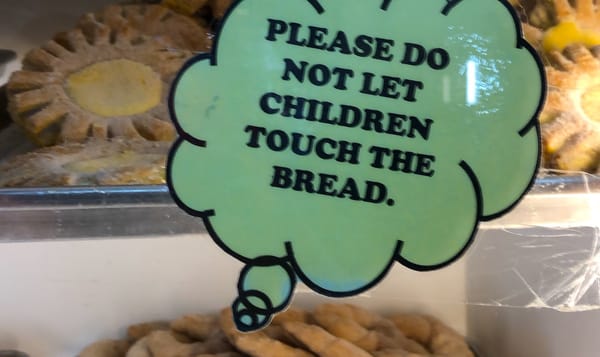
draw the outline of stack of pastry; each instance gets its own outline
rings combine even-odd
[[[23,69],[14,73],[7,84],[8,110],[15,124],[19,126],[29,140],[45,148],[0,164],[0,185],[22,186],[26,185],[49,186],[61,183],[66,185],[109,182],[113,184],[140,183],[159,183],[155,179],[147,180],[145,175],[132,180],[132,176],[140,168],[158,164],[159,169],[164,170],[164,160],[168,152],[168,143],[174,139],[175,133],[166,104],[171,82],[185,61],[195,53],[209,51],[211,44],[211,30],[191,17],[178,13],[165,5],[137,4],[133,5],[113,5],[97,12],[84,15],[74,29],[58,34],[44,45],[29,52],[23,60]],[[74,160],[98,160],[98,154],[122,150],[123,140],[127,141],[127,150],[139,154],[148,148],[148,141],[161,143],[153,146],[153,155],[134,155],[139,162],[132,162],[129,179],[125,181],[107,179],[107,172],[128,171],[122,160],[116,160],[113,168],[108,154],[97,173],[103,178],[91,179],[91,171],[83,181],[81,173],[70,169],[76,166],[60,164]],[[40,162],[42,157],[47,161],[44,165],[30,164],[25,171],[16,163],[29,161]],[[38,176],[47,177],[48,181],[29,179],[39,167],[47,170]],[[229,0],[210,1],[210,5],[220,12],[225,11],[215,5],[229,5]],[[156,161],[154,155],[160,154],[163,159]]]
[[[225,309],[218,315],[187,315],[171,322],[158,321],[129,326],[126,339],[99,341],[85,348],[77,357],[207,357],[211,356],[230,357],[246,356],[259,357],[309,357],[313,356],[332,357],[474,357],[463,337],[436,319],[429,316],[414,314],[393,314],[385,317],[354,305],[340,304],[323,304],[311,312],[292,308],[276,316],[269,327],[256,332],[242,333],[235,329],[230,309]]]
[[[543,155],[543,163],[545,167],[566,172],[579,171],[600,173],[600,95],[600,38],[600,10],[593,0],[514,0],[513,4],[521,14],[525,36],[538,50],[545,64],[548,86],[547,101],[540,116],[542,131]]]

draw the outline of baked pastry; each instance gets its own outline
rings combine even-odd
[[[511,0],[511,4],[516,8],[523,22],[522,27],[525,38],[537,49],[545,64],[548,85],[547,100],[540,116],[543,150],[542,165],[547,168],[559,170],[592,172],[597,169],[600,158],[600,117],[598,113],[600,97],[600,63],[598,57],[600,50],[596,46],[600,45],[600,12],[592,0],[571,1],[567,0]]]
[[[29,136],[40,145],[50,145],[66,142],[83,142],[89,137],[103,138],[122,137],[169,141],[175,138],[175,131],[168,114],[166,100],[171,81],[186,59],[192,55],[189,51],[165,51],[164,43],[141,35],[130,26],[111,27],[96,20],[93,15],[87,15],[81,22],[79,28],[60,34],[40,48],[30,51],[25,57],[22,70],[13,73],[7,85],[8,93],[8,108],[14,121],[25,129]]]
[[[550,65],[546,67],[548,86],[548,94],[546,103],[540,117],[545,166],[553,169],[595,172],[598,168],[600,160],[600,59],[600,46],[590,50],[580,43],[568,47],[561,52],[551,52],[549,56]]]
[[[208,3],[211,10],[211,12],[214,18],[219,20],[222,19],[228,9],[232,4],[234,0],[209,0]]]
[[[162,0],[160,5],[166,6],[172,9],[177,12],[188,16],[192,16],[194,15],[203,8],[208,7],[209,0]]]
[[[131,27],[143,35],[159,39],[164,41],[166,46],[176,49],[198,52],[206,52],[210,49],[212,36],[208,28],[201,25],[187,16],[182,15],[164,6],[158,5],[111,5],[92,15],[95,20],[116,29],[124,27]],[[196,0],[196,2],[207,2],[204,0]]]
[[[165,182],[165,164],[170,145],[166,142],[154,142],[143,140],[119,140],[115,139],[110,141],[100,140],[94,140],[84,143],[74,143],[44,148],[8,159],[0,163],[0,187],[45,187],[68,186],[110,185],[139,184],[161,184]]]
[[[186,315],[170,323],[170,330],[165,322],[150,322],[131,326],[128,330],[128,338],[122,340],[121,344],[129,343],[130,347],[126,353],[118,356],[133,357],[241,357],[245,356],[260,357],[411,357],[474,357],[473,353],[462,336],[431,316],[404,313],[382,316],[354,305],[342,304],[323,304],[311,312],[301,309],[291,308],[275,316],[270,325],[259,331],[243,334],[235,328],[231,309],[223,309],[219,315]]]
[[[232,4],[234,0],[162,0],[161,4],[162,4],[180,13],[188,16],[192,16],[197,19],[201,20],[202,23],[210,24],[214,31],[215,24],[218,24],[225,14],[228,9]]]
[[[99,341],[89,346],[79,353],[78,357],[119,357],[125,354],[129,347],[128,343],[126,341],[112,340],[102,340],[104,341]]]
[[[534,2],[528,1],[524,4],[520,4],[520,8],[526,11],[525,18],[527,25],[524,25],[526,36],[536,31],[541,34],[540,44],[542,49],[546,52],[555,51],[561,51],[568,46],[572,44],[579,43],[589,47],[600,45],[600,12],[597,8],[594,0],[579,0],[575,1],[563,0],[542,0]],[[530,25],[537,29],[529,28]]]

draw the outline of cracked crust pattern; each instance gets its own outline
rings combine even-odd
[[[164,49],[164,44],[151,38],[142,36],[130,26],[112,27],[97,21],[93,15],[88,14],[81,20],[79,28],[60,34],[41,47],[30,51],[24,59],[23,70],[13,73],[7,86],[8,92],[8,108],[14,121],[25,129],[28,135],[37,143],[44,146],[68,142],[84,142],[88,137],[101,138],[123,137],[162,141],[174,140],[175,131],[168,115],[166,100],[171,80],[187,58],[191,56],[190,51],[169,51]],[[162,82],[162,100],[158,104],[146,111],[132,115],[109,117],[105,117],[86,110],[77,104],[69,94],[66,85],[69,76],[97,63],[116,60],[127,60],[150,68]]]

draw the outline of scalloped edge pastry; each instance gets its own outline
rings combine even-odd
[[[25,57],[22,70],[13,73],[7,85],[8,93],[8,108],[14,121],[25,129],[29,137],[40,145],[51,145],[66,142],[81,142],[90,137],[102,138],[123,137],[170,141],[175,138],[175,131],[167,110],[166,101],[170,84],[175,74],[191,55],[190,51],[166,51],[163,43],[141,35],[129,26],[115,28],[99,22],[89,13],[81,22],[81,27],[58,35],[40,48],[30,51]],[[79,73],[87,83],[86,89],[88,100],[97,102],[104,97],[104,107],[111,107],[115,104],[109,101],[118,93],[126,97],[131,93],[138,97],[146,95],[148,84],[154,82],[154,91],[160,91],[154,103],[143,103],[139,112],[123,111],[126,115],[107,116],[103,111],[91,111],[82,103],[77,102],[78,96],[69,91],[73,80]],[[128,79],[128,72],[123,72],[123,83],[108,83],[106,87],[94,88],[94,80],[101,84],[106,72],[95,73],[93,66],[100,63],[106,64],[110,72],[111,65],[125,63],[146,73]],[[94,106],[103,106],[101,101]]]
[[[562,52],[551,52],[549,56],[550,64],[546,68],[548,84],[548,97],[544,108],[540,116],[545,166],[549,168],[570,171],[580,171],[595,172],[600,167],[600,46],[589,50],[579,43],[568,47]]]

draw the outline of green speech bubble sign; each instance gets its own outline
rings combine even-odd
[[[245,263],[238,282],[239,296],[233,304],[235,323],[240,330],[251,331],[266,325],[274,313],[282,311],[289,303],[298,278],[318,293],[336,297],[349,296],[365,291],[382,280],[394,261],[420,271],[442,268],[460,257],[472,241],[479,222],[499,217],[516,204],[532,184],[539,163],[539,130],[536,117],[543,101],[543,69],[532,48],[521,38],[518,21],[505,0],[318,1],[314,0],[239,0],[225,17],[211,54],[197,56],[182,69],[173,87],[170,101],[171,113],[180,135],[168,163],[168,182],[176,202],[189,213],[201,217],[215,242],[232,256]]]

